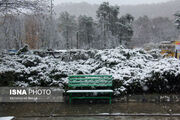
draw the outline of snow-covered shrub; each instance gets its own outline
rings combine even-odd
[[[37,66],[41,61],[41,58],[39,56],[31,55],[23,55],[22,58],[23,59],[22,64],[26,66],[27,67]]]
[[[104,74],[113,75],[113,87],[115,95],[124,94],[130,94],[153,93],[174,93],[180,90],[180,61],[174,58],[164,58],[160,55],[158,50],[146,51],[142,49],[126,49],[121,46],[115,49],[97,50],[81,50],[71,50],[71,55],[69,50],[59,50],[60,56],[61,57],[55,58],[51,55],[50,56],[46,55],[42,57],[36,54],[24,54],[12,56],[5,56],[0,59],[0,86],[6,85],[23,86],[67,86],[68,80],[68,75],[87,74]],[[65,56],[68,60],[64,60]]]
[[[15,78],[13,77],[15,77],[14,73],[16,72],[13,71],[7,71],[2,74],[1,72],[0,77],[0,86],[13,86],[11,85],[15,84]]]
[[[162,56],[160,52],[162,51],[158,49],[153,49],[147,52],[149,53],[149,54],[153,56],[154,59],[157,59],[162,57]]]
[[[147,87],[148,85],[149,91],[149,92],[162,93],[175,93],[179,91],[180,89],[180,61],[174,58],[167,58],[163,59],[159,60],[161,61],[156,62],[152,65],[150,73],[151,75],[146,82]]]
[[[23,54],[28,52],[29,50],[29,46],[26,44],[24,47],[19,49],[17,53],[17,55]]]

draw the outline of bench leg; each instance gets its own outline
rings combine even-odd
[[[110,93],[109,102],[110,105],[111,103],[111,99],[112,93]]]
[[[72,98],[71,99],[72,94],[70,92],[69,97],[69,104],[71,104]]]

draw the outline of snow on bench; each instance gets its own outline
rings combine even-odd
[[[107,93],[105,92],[110,93],[114,91],[112,90],[68,90],[67,93],[102,93],[100,92],[105,93]]]

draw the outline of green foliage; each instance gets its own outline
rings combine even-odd
[[[154,72],[151,74],[153,74],[151,78],[148,78],[147,83],[146,81],[146,86],[150,89],[146,92],[151,93],[161,93],[165,94],[168,93],[166,94],[173,93],[178,93],[178,92],[180,89],[180,75],[176,75],[175,76],[174,71],[170,71],[162,73],[158,72]]]

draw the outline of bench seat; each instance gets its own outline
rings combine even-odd
[[[68,90],[67,93],[113,93],[113,90]]]

